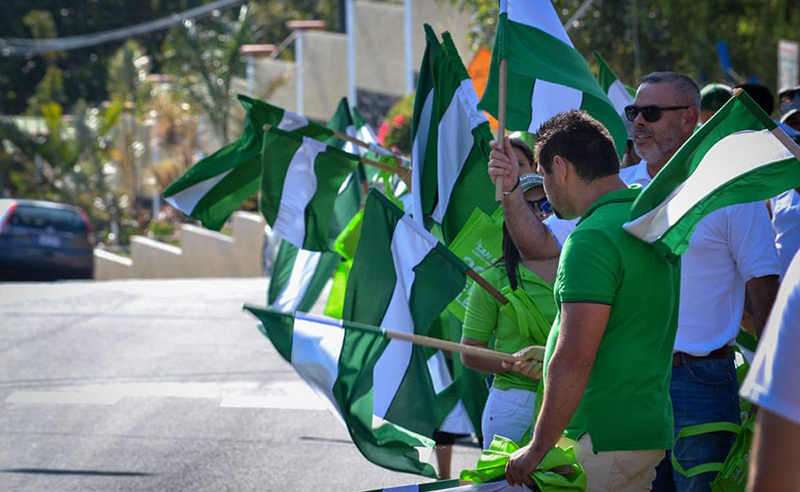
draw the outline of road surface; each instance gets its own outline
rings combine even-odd
[[[81,281],[48,283],[0,283],[0,426],[0,491],[227,491],[316,490],[352,492],[427,481],[421,477],[387,471],[363,459],[344,429],[256,328],[254,317],[240,310],[243,302],[264,305],[268,279],[196,279],[188,280]],[[455,446],[453,470],[475,465],[480,450],[469,446]]]

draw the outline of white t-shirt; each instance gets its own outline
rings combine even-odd
[[[776,235],[776,245],[782,276],[786,272],[791,261],[797,251],[800,250],[800,195],[794,190],[789,190],[770,200],[771,207],[773,212],[772,225]]]
[[[800,380],[798,376],[797,359],[800,352],[800,253],[795,255],[786,273],[748,375],[741,389],[741,396],[784,418],[792,421],[800,425]]]
[[[689,248],[682,257],[679,323],[674,350],[697,356],[703,356],[725,345],[732,345],[738,333],[744,306],[745,283],[753,278],[780,274],[774,243],[774,235],[766,207],[763,202],[729,206],[712,212],[699,222],[690,240]],[[641,161],[638,165],[620,170],[620,178],[628,184],[640,184],[644,189],[652,180],[647,171],[646,162]],[[544,222],[562,245],[567,224],[552,224],[561,220],[551,216]]]

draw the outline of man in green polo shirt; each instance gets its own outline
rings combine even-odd
[[[669,389],[673,345],[677,326],[679,283],[679,263],[665,257],[621,229],[641,188],[629,188],[619,177],[619,161],[610,135],[602,125],[580,110],[561,113],[542,124],[537,133],[537,158],[548,198],[556,213],[563,218],[581,218],[562,249],[554,290],[558,313],[547,342],[544,364],[545,389],[543,403],[530,443],[513,455],[507,467],[507,480],[513,484],[531,484],[529,475],[563,434],[580,442],[579,460],[587,472],[588,490],[650,490],[656,467],[673,443],[673,420]],[[507,144],[505,152],[493,151],[490,158],[514,160]],[[529,373],[533,364],[518,361],[513,369]]]

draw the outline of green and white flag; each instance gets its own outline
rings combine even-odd
[[[355,106],[352,110],[352,115],[356,130],[356,138],[368,144],[369,149],[362,149],[362,156],[366,157],[393,165],[397,165],[397,159],[391,151],[383,147],[378,144],[377,137],[371,126],[367,122]],[[390,173],[371,166],[363,166],[367,181],[374,184],[380,180],[384,182],[384,187],[392,193],[397,198],[409,193],[408,187],[397,174]],[[400,162],[403,167],[407,168],[411,168],[411,161],[405,157],[400,156]]]
[[[412,171],[412,189],[419,189],[422,176],[421,169],[425,162],[429,143],[431,126],[437,126],[432,120],[435,80],[435,63],[440,57],[441,45],[430,27],[426,23],[425,27],[426,37],[426,46],[417,81],[411,127],[412,149],[411,153]],[[412,201],[411,213],[415,220],[422,224],[424,220],[422,200],[415,197]]]
[[[598,68],[597,78],[600,85],[614,106],[621,119],[625,125],[629,136],[632,134],[632,127],[631,123],[624,114],[624,108],[629,105],[633,104],[635,93],[631,94],[630,88],[626,87],[598,52],[594,50],[593,54],[596,60]]]
[[[334,217],[334,203],[341,188],[356,167],[357,157],[307,137],[301,137],[273,128],[263,138],[260,209],[275,233],[299,248],[314,251],[328,251],[330,242],[331,222]]]
[[[800,185],[800,149],[744,91],[739,91],[681,147],[632,205],[631,221],[624,225],[625,230],[643,241],[656,244],[670,253],[680,255],[687,249],[691,235],[697,224],[703,217],[717,209],[734,204],[764,200]]]
[[[267,302],[270,307],[283,312],[308,311],[312,308],[328,281],[336,270],[341,260],[340,256],[333,252],[309,251],[298,248],[286,240],[282,240],[273,267],[267,297]]]
[[[272,308],[287,312],[300,311],[309,311],[317,300],[327,282],[334,273],[342,269],[342,257],[334,252],[310,251],[301,249],[285,240],[281,241],[272,272],[266,303]],[[334,211],[329,232],[329,243],[333,243],[361,208],[362,188],[358,169],[347,178],[334,203]],[[328,124],[329,128],[347,132],[347,127],[351,123],[346,99],[343,99]],[[334,147],[341,148],[345,142],[338,139],[329,139]],[[336,295],[335,288],[331,295]]]
[[[493,196],[494,188],[485,171],[490,151],[489,142],[492,138],[490,126],[483,113],[477,109],[478,98],[468,74],[449,34],[444,32],[441,45],[429,25],[424,25],[428,42],[428,64],[423,63],[422,70],[430,70],[434,88],[426,95],[419,91],[418,97],[432,98],[428,114],[427,136],[419,131],[415,138],[420,142],[425,139],[424,154],[418,155],[412,169],[413,214],[416,221],[431,229],[432,223],[441,224],[444,243],[448,244],[453,241],[477,207],[490,214],[498,207]],[[423,108],[428,102],[418,101]]]
[[[529,489],[523,486],[512,486],[505,480],[480,484],[472,484],[460,485],[459,480],[448,480],[432,482],[421,484],[415,484],[379,489],[375,489],[367,492],[431,492],[436,491],[459,492],[521,492]]]
[[[328,122],[327,127],[345,134],[350,137],[357,137],[356,128],[352,116],[347,98],[343,97],[334,113]],[[361,148],[350,142],[342,140],[332,137],[325,142],[333,147],[341,149],[349,153],[361,155]]]
[[[507,129],[536,133],[542,123],[558,113],[574,109],[582,109],[606,126],[614,139],[619,155],[624,152],[627,136],[624,124],[613,105],[596,80],[583,56],[575,50],[551,2],[547,0],[500,0],[500,13],[487,86],[479,107],[496,117],[498,113],[499,79],[499,65],[501,60],[507,60]]]
[[[186,215],[201,221],[205,228],[219,230],[234,211],[248,198],[258,191],[261,174],[261,153],[264,133],[263,126],[269,124],[277,128],[313,138],[326,138],[332,134],[328,129],[309,121],[304,117],[262,101],[239,95],[239,100],[247,112],[243,134],[237,142],[227,145],[213,154],[199,161],[164,191],[165,200]]]
[[[464,286],[467,267],[420,225],[414,221],[378,191],[371,189],[367,199],[360,239],[348,281],[344,302],[343,319],[403,332],[429,335],[432,326],[441,313]],[[381,381],[374,394],[374,410],[376,415],[429,437],[457,402],[457,393],[446,401],[440,399],[439,406],[420,407],[420,387],[427,387],[428,394],[437,395],[430,381],[428,360],[432,358],[429,350],[392,341],[375,365],[375,381]]]
[[[417,474],[433,478],[437,475],[428,461],[434,444],[432,440],[414,432],[393,421],[377,409],[377,393],[380,388],[378,367],[389,347],[397,343],[411,347],[411,343],[388,339],[380,331],[371,327],[303,313],[287,314],[247,305],[243,307],[259,318],[262,324],[260,330],[267,336],[284,359],[291,363],[300,376],[328,403],[333,413],[343,421],[354,443],[365,458],[382,467],[397,471]],[[425,398],[429,392],[423,387],[417,394],[418,406],[436,406],[436,402]]]

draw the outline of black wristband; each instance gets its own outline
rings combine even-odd
[[[519,186],[520,182],[519,176],[517,180],[517,181],[512,189],[508,191],[504,191],[502,192],[502,196],[507,196],[514,192]]]

